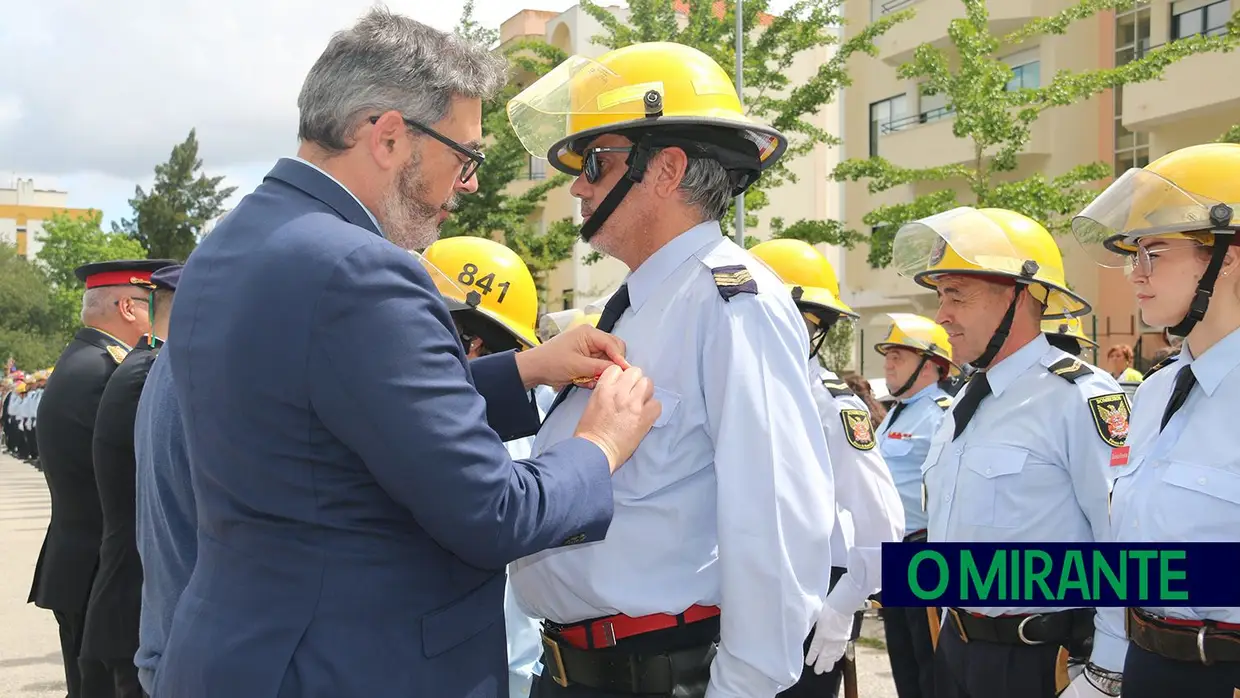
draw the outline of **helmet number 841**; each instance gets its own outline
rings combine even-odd
[[[489,273],[480,277],[478,265],[472,263],[465,263],[457,277],[457,281],[466,286],[473,286],[479,288],[484,295],[489,295],[495,286],[499,288],[500,292],[496,302],[502,303],[510,286],[510,282],[502,282],[495,285],[495,273]]]

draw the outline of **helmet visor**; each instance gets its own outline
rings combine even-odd
[[[1102,266],[1119,268],[1128,263],[1140,237],[1207,230],[1211,229],[1210,208],[1217,202],[1190,194],[1158,174],[1142,169],[1134,168],[1127,171],[1106,189],[1072,220],[1073,235],[1095,261]]]
[[[545,342],[565,331],[574,320],[585,315],[581,309],[569,309],[560,311],[550,312],[541,316],[538,323],[538,334],[540,341]]]
[[[480,295],[475,292],[471,295],[464,290],[445,273],[423,255],[415,251],[410,251],[411,255],[415,257],[431,277],[437,289],[450,309],[457,310],[473,308],[480,302]]]
[[[522,91],[507,104],[507,113],[514,132],[527,151],[536,157],[547,158],[551,148],[570,135],[585,130],[583,126],[605,115],[610,122],[634,119],[645,115],[644,97],[652,89],[663,94],[662,82],[633,84],[600,63],[580,55],[570,57]]]
[[[944,262],[948,247],[962,260],[975,269],[965,268],[957,271],[988,271],[1016,276],[1021,275],[1025,259],[1017,252],[1000,226],[974,208],[960,207],[906,224],[898,231],[893,242],[892,265],[899,274],[910,278],[920,276],[932,271],[950,273],[954,264]]]

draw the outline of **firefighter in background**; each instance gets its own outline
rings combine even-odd
[[[901,226],[893,242],[893,265],[899,273],[938,293],[939,309],[935,319],[947,331],[956,361],[967,361],[976,369],[933,439],[924,466],[929,542],[1088,542],[1110,538],[1108,467],[1123,450],[1129,404],[1117,382],[1108,374],[1050,346],[1040,329],[1042,319],[1087,315],[1090,305],[1066,286],[1061,253],[1053,237],[1039,223],[1019,213],[1002,209],[961,207]],[[1079,657],[1094,633],[1094,608],[1064,607],[1036,608],[1009,602],[997,606],[950,608],[935,653],[936,698],[1051,698],[1067,685],[1066,652]]]
[[[898,402],[888,413],[878,430],[879,447],[899,492],[906,523],[903,542],[924,542],[927,537],[927,517],[922,496],[922,468],[932,441],[953,402],[952,396],[941,386],[960,370],[952,360],[952,350],[946,330],[929,318],[912,314],[890,313],[891,325],[884,339],[873,348],[884,357],[884,370],[888,389]],[[934,638],[938,632],[937,609],[885,606],[879,610],[884,620],[887,650],[899,698],[934,698]]]
[[[1042,321],[1042,330],[1051,345],[1073,356],[1080,357],[1087,346],[1096,349],[1099,345],[1083,332],[1081,319],[1077,318],[1061,318],[1059,319],[1050,319]]]
[[[831,587],[812,634],[806,640],[806,666],[797,684],[779,694],[788,698],[821,698],[838,696],[842,676],[846,676],[846,693],[856,696],[855,662],[848,649],[859,633],[863,606],[867,598],[879,591],[881,583],[881,543],[899,541],[904,533],[905,519],[896,487],[875,442],[868,407],[839,377],[819,362],[818,355],[830,329],[844,317],[854,321],[859,316],[839,298],[839,282],[828,259],[805,241],[776,238],[759,244],[749,251],[771,268],[788,287],[805,321],[810,337],[809,371],[811,386],[828,444],[836,484],[837,524],[831,540]]]
[[[1236,458],[1235,415],[1240,405],[1240,227],[1240,144],[1205,144],[1174,151],[1141,168],[1126,171],[1073,220],[1073,232],[1088,250],[1101,252],[1099,263],[1125,268],[1144,323],[1185,338],[1178,356],[1149,375],[1138,390],[1127,445],[1127,463],[1116,463],[1111,514],[1113,541],[1233,542],[1240,527],[1240,467]],[[1189,696],[1197,698],[1231,698],[1240,682],[1240,608],[1138,606],[1100,609],[1091,663],[1073,684],[1074,696],[1121,695],[1130,698]]]
[[[519,351],[539,345],[535,325],[538,308],[537,288],[527,266],[517,254],[500,243],[481,237],[461,236],[438,240],[425,250],[424,259],[453,278],[453,284],[438,276],[433,278],[451,313],[461,341],[470,359],[506,351]],[[509,668],[509,698],[524,698],[529,695],[533,676],[538,672],[542,648],[539,622],[521,610],[509,585],[505,590],[504,602]],[[513,459],[529,458],[534,437],[530,436],[505,443]],[[530,400],[539,408],[540,420],[555,393],[547,385],[530,391]]]

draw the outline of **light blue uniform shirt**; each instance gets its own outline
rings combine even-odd
[[[783,282],[722,234],[716,221],[694,227],[666,244],[627,277],[631,305],[612,330],[626,343],[628,360],[653,380],[663,411],[634,454],[612,477],[616,509],[604,541],[544,551],[513,563],[511,580],[525,610],[560,624],[611,615],[678,614],[694,604],[721,606],[721,638],[706,698],[771,698],[797,681],[804,666],[803,645],[827,593],[831,560],[829,547],[835,508],[831,461],[805,366],[810,347],[804,322]],[[536,438],[535,453],[572,436],[591,393],[577,388],[548,417]],[[711,269],[739,265],[747,268],[758,291],[723,298]]]
[[[1079,362],[1091,371],[1072,383],[1051,372],[1049,367],[1066,358],[1076,358],[1052,347],[1042,334],[986,372],[993,392],[983,400],[962,435],[953,442],[954,417],[944,419],[932,442],[923,470],[927,489],[928,539],[932,542],[1084,542],[1109,539],[1109,465],[1113,446],[1104,439],[1090,400],[1124,394],[1115,380],[1101,369]],[[1047,613],[1070,608],[998,607],[965,607],[970,611],[987,615]],[[969,386],[965,387],[954,404],[958,407]]]
[[[1133,405],[1127,465],[1117,467],[1112,500],[1112,534],[1117,542],[1233,542],[1240,534],[1240,455],[1237,451],[1235,413],[1240,404],[1240,330],[1235,330],[1197,358],[1192,355],[1187,341],[1178,359],[1146,379],[1138,389]],[[1112,671],[1122,671],[1127,647],[1123,607],[1099,609],[1092,661]],[[1148,612],[1161,617],[1240,623],[1240,608],[1183,607],[1179,608],[1145,607]],[[1160,434],[1159,427],[1179,372],[1192,369],[1198,383]]]
[[[864,402],[843,384],[835,373],[821,366],[815,358],[810,358],[811,385],[830,453],[837,499],[837,524],[832,537],[831,558],[835,565],[847,569],[825,601],[839,614],[848,615],[860,610],[866,598],[881,589],[881,543],[899,542],[904,534],[904,517],[898,493],[877,446],[872,430],[870,413]]]
[[[945,400],[949,405],[952,397],[935,382],[899,402],[905,405],[896,423],[892,423],[891,416],[895,409],[889,411],[879,428],[879,447],[899,494],[905,515],[905,535],[927,528],[928,518],[922,505],[922,467],[930,448],[931,440],[938,431],[947,414],[947,408],[937,402]]]

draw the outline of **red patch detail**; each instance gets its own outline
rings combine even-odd
[[[1125,447],[1115,448],[1111,450],[1110,467],[1116,467],[1128,464],[1129,450],[1130,447],[1124,446]]]

